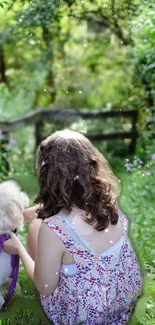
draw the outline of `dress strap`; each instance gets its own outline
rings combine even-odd
[[[94,253],[91,246],[81,235],[76,229],[70,221],[70,220],[66,218],[63,214],[57,214],[56,217],[57,217],[65,224],[76,240],[82,244],[90,251]]]
[[[70,242],[74,242],[74,239],[67,234],[58,226],[51,220],[45,219],[47,220],[43,220],[43,223],[47,224],[49,227],[50,228],[54,231],[63,242],[65,246],[65,242],[69,241]]]
[[[73,258],[76,264],[79,263],[79,254],[84,252],[86,250],[84,246],[79,242],[76,242],[78,241],[67,234],[58,226],[50,219],[47,219],[42,222],[46,224],[47,224],[59,238],[63,243],[65,248],[67,249]]]

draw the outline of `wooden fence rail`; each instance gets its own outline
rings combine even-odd
[[[28,125],[35,124],[41,121],[65,122],[70,119],[75,120],[79,118],[86,120],[100,119],[111,118],[123,117],[126,118],[132,118],[132,124],[135,128],[136,124],[138,115],[138,111],[134,109],[132,110],[120,110],[106,111],[108,110],[92,111],[78,110],[66,109],[62,110],[58,109],[43,109],[37,108],[32,112],[23,117],[15,119],[10,121],[4,122],[0,121],[0,128],[1,130],[6,132],[10,132]]]
[[[108,140],[123,139],[127,138],[131,140],[129,147],[129,152],[134,153],[136,145],[136,141],[138,136],[137,127],[138,111],[134,109],[132,110],[105,110],[105,109],[97,111],[80,110],[64,109],[45,109],[37,108],[32,112],[23,117],[15,119],[5,122],[0,121],[0,130],[6,135],[18,129],[20,129],[29,125],[35,125],[35,131],[36,145],[37,147],[43,138],[43,126],[46,121],[55,123],[60,122],[64,123],[68,122],[70,123],[79,119],[86,120],[95,120],[99,119],[103,121],[108,118],[118,118],[122,117],[126,119],[127,118],[131,118],[131,124],[132,126],[130,131],[126,132],[117,132],[107,133],[85,134],[91,140]]]

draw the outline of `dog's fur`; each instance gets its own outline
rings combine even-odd
[[[24,222],[23,213],[24,208],[29,207],[29,199],[26,193],[21,192],[19,185],[14,181],[5,181],[0,184],[0,234],[11,234],[12,231],[18,230],[22,230]],[[11,256],[3,250],[0,254],[0,310],[4,302],[2,294],[2,289],[1,291],[2,286],[10,276],[12,272],[11,261]]]

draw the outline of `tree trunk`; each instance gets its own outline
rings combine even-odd
[[[2,45],[0,45],[0,83],[3,83],[8,84],[8,80],[6,74],[6,65],[5,60],[4,49]]]
[[[54,75],[53,70],[54,69],[50,68],[47,78],[49,87],[50,87],[51,101],[52,105],[55,101],[56,97],[56,92],[55,79]],[[51,59],[52,61],[54,57],[53,53],[52,44],[52,35],[48,28],[46,27],[42,27],[43,33],[43,39],[47,49],[48,51],[50,48],[51,52],[50,50],[51,57]]]

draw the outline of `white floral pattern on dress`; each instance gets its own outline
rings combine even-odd
[[[128,222],[125,216],[119,211],[120,216],[123,228],[123,241],[121,247],[115,245],[114,254],[111,250],[105,254],[96,255],[80,243],[76,241],[66,234],[54,223],[50,220],[44,221],[57,235],[62,241],[65,247],[71,254],[77,266],[77,273],[72,276],[67,275],[61,269],[59,284],[54,293],[48,296],[41,295],[41,304],[49,320],[56,325],[76,325],[80,324],[87,325],[95,325],[99,324],[106,325],[123,325],[127,324],[138,297],[141,295],[143,282],[142,275],[138,261],[127,234],[128,230]]]

